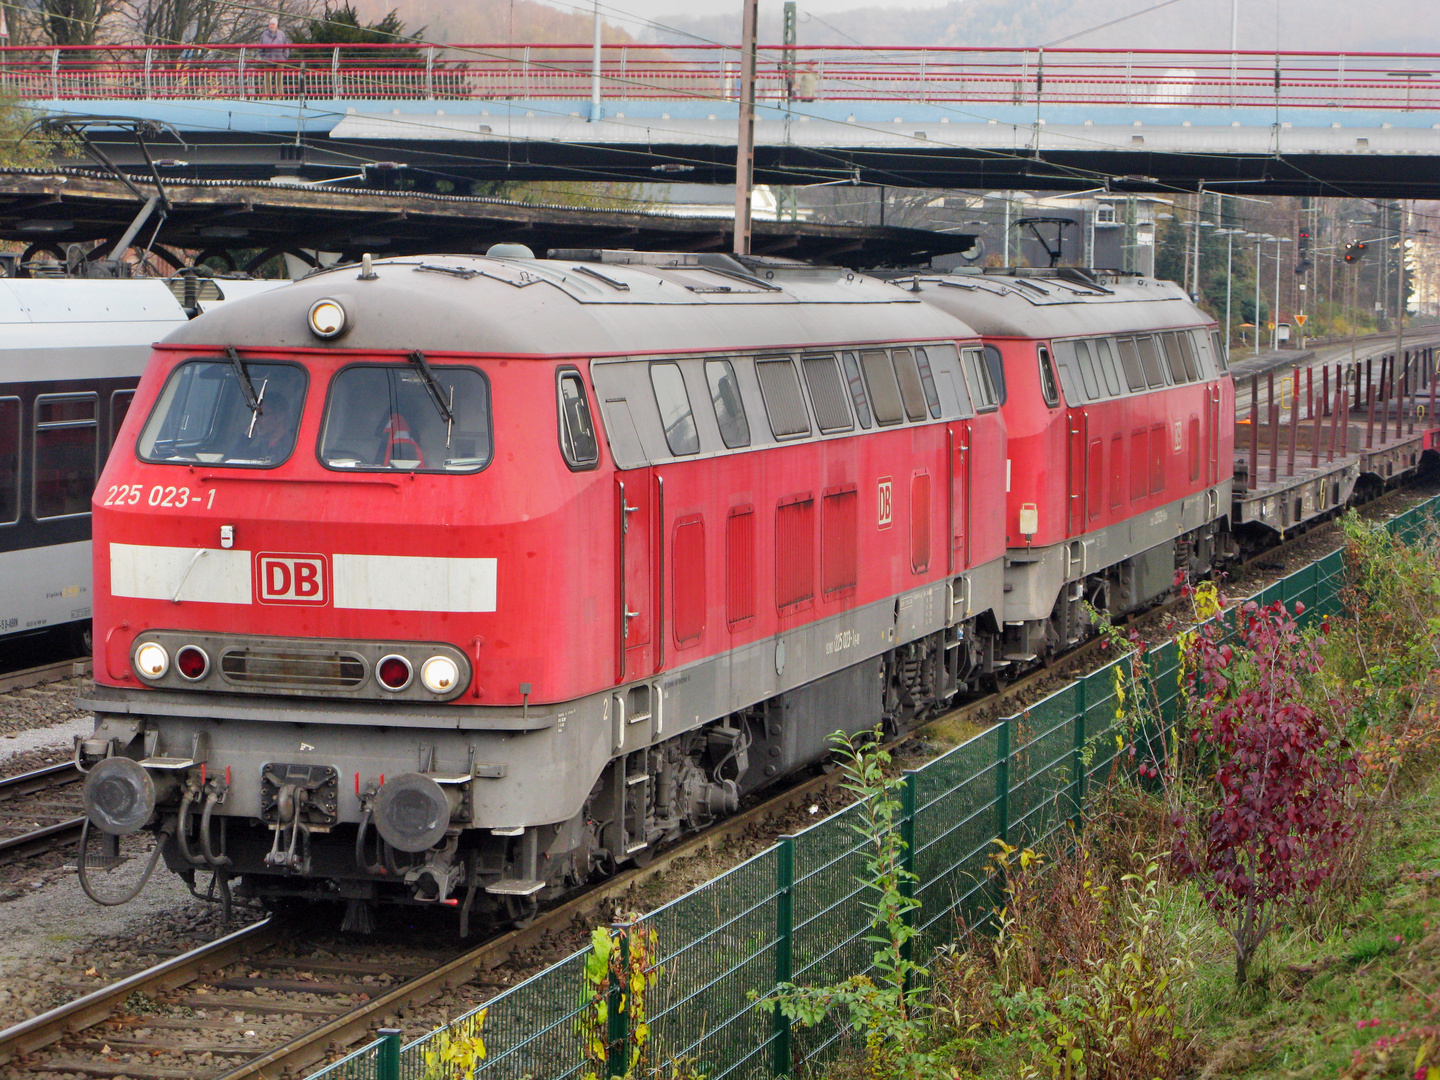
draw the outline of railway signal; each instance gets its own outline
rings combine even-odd
[[[1348,246],[1344,255],[1344,261],[1349,264],[1355,264],[1361,261],[1365,253],[1367,245],[1362,241],[1355,241]]]

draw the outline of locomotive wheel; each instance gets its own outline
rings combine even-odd
[[[648,845],[644,848],[636,851],[630,854],[629,858],[635,867],[642,869],[648,866],[653,860],[655,853],[654,845]]]
[[[93,652],[93,631],[91,622],[87,621],[71,627],[68,633],[69,644],[83,656],[91,656]]]

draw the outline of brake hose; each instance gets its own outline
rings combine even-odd
[[[82,889],[89,898],[96,903],[105,906],[118,906],[129,902],[137,896],[149,880],[161,856],[165,842],[172,833],[169,827],[162,828],[157,835],[156,845],[140,878],[133,888],[122,897],[117,899],[102,898],[92,889],[88,878],[87,859],[90,822],[88,817],[83,825],[77,864],[77,875]]]

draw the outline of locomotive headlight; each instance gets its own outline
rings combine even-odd
[[[411,682],[413,670],[409,660],[397,654],[390,654],[383,657],[376,666],[377,679],[385,689],[398,692],[405,689]]]
[[[308,319],[311,330],[317,336],[324,339],[336,338],[347,328],[347,314],[339,302],[330,298],[325,298],[315,302],[309,310]]]
[[[448,692],[454,688],[459,677],[459,668],[454,660],[445,656],[432,656],[424,662],[421,668],[420,677],[422,683],[430,692],[438,694]]]
[[[155,809],[158,796],[155,783],[147,771],[132,758],[112,757],[101,761],[87,774],[82,795],[85,813],[94,826],[111,835],[122,836],[134,833],[148,823]]]
[[[135,664],[139,675],[149,680],[157,680],[163,677],[169,669],[169,656],[164,647],[155,642],[147,642],[140,645],[135,654]]]

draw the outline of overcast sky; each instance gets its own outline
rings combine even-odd
[[[723,15],[732,13],[738,28],[742,15],[742,0],[601,0],[602,18],[608,22],[625,25],[627,15],[643,20],[664,21],[665,16],[680,13],[699,15]],[[803,20],[806,11],[822,17],[829,14],[861,7],[907,8],[912,9],[940,7],[951,0],[799,0],[798,6]],[[593,2],[567,3],[562,0],[545,0],[553,6],[588,13],[594,10]],[[761,0],[762,9],[775,9],[782,6],[784,0]],[[1138,6],[1144,6],[1147,0],[1137,0]]]
[[[1229,48],[1232,12],[1237,15],[1241,49],[1352,49],[1424,51],[1434,46],[1440,27],[1440,0],[1239,0],[960,0],[798,0],[801,41],[825,36],[806,31],[807,20],[825,22],[854,9],[927,10],[951,5],[957,28],[948,35],[974,34],[975,41],[913,41],[909,44],[981,44],[1028,47],[1065,42],[1084,48],[1131,47]],[[732,41],[738,39],[743,0],[600,0],[602,19],[631,31],[642,40],[655,39],[638,20],[653,20],[674,26],[672,19]],[[840,20],[872,44],[885,44],[870,40],[886,20],[874,16]],[[897,17],[895,32],[924,27],[928,34],[944,34],[949,22]],[[784,0],[760,0],[762,36],[777,25]],[[590,14],[594,0],[544,0],[553,6]]]

